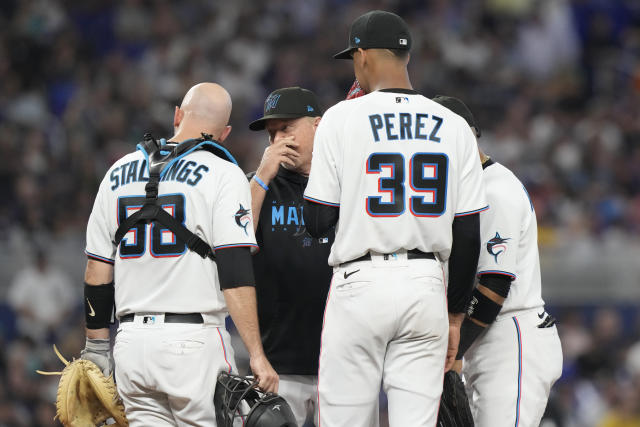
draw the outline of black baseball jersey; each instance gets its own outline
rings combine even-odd
[[[264,350],[274,369],[280,374],[307,375],[317,375],[321,331],[325,304],[333,270],[328,264],[328,258],[335,234],[333,228],[324,236],[313,238],[306,231],[303,218],[303,195],[307,182],[306,177],[281,167],[277,175],[270,183],[261,211],[256,237],[260,250],[253,258],[258,305],[258,312]]]

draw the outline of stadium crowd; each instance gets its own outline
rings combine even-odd
[[[166,124],[184,91],[198,81],[216,81],[228,89],[233,99],[232,130],[228,145],[245,171],[254,170],[267,143],[263,135],[249,132],[246,125],[261,113],[264,97],[275,88],[299,85],[316,91],[325,108],[344,98],[353,78],[350,63],[330,59],[344,44],[351,19],[369,9],[391,10],[406,18],[415,36],[410,69],[415,88],[428,96],[443,94],[459,97],[472,107],[483,131],[480,142],[487,153],[510,168],[524,181],[537,211],[542,252],[560,242],[587,239],[596,250],[611,234],[637,240],[640,233],[640,3],[634,0],[334,0],[254,2],[250,0],[177,2],[142,0],[13,0],[0,3],[0,248],[0,426],[52,425],[57,377],[37,377],[34,369],[57,370],[61,368],[50,347],[53,342],[69,357],[78,354],[84,342],[81,304],[84,231],[97,187],[110,163],[133,149],[146,131],[158,136],[171,135]],[[545,426],[640,426],[640,313],[637,307],[570,307],[549,303],[559,321],[565,359],[565,372],[555,389]]]

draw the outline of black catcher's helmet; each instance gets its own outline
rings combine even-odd
[[[235,418],[242,418],[245,427],[297,427],[294,414],[284,398],[274,393],[264,393],[256,388],[257,381],[252,380],[225,372],[221,372],[218,376],[214,397],[214,404],[217,423],[218,427],[233,427]]]

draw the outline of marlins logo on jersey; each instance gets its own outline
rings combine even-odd
[[[497,264],[498,260],[498,256],[507,250],[506,242],[511,238],[502,238],[497,231],[495,236],[487,242],[486,246],[487,250],[494,258]]]
[[[247,226],[251,223],[252,218],[250,214],[250,210],[244,208],[240,203],[238,211],[234,214],[236,224],[244,230],[246,235],[248,234],[247,230]]]

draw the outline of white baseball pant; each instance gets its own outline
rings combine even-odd
[[[436,423],[443,378],[448,336],[448,319],[445,290],[440,262],[430,259],[407,260],[406,252],[390,256],[372,255],[372,260],[347,263],[335,269],[325,312],[321,343],[318,386],[320,427],[369,427],[378,425],[378,397],[381,383],[387,395],[390,426],[433,427]]]
[[[488,329],[469,349],[464,355],[463,373],[467,393],[476,427],[538,427],[546,406],[551,387],[560,376],[562,371],[562,350],[556,327],[542,328],[537,327],[543,320],[536,314],[544,309],[531,310],[495,321]]]
[[[113,351],[118,392],[122,398],[130,426],[216,426],[213,399],[218,373],[223,370],[237,372],[229,335],[224,327],[207,324],[164,323],[162,314],[156,315],[153,323],[143,323],[143,316],[135,316],[134,321],[120,324]]]
[[[312,414],[315,426],[318,422],[317,413],[317,398],[318,394],[317,389],[317,376],[313,375],[288,375],[279,375],[279,379],[278,394],[284,398],[290,406],[295,416],[298,425],[302,426],[309,415]]]

